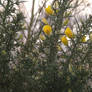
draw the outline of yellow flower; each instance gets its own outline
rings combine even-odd
[[[84,35],[81,40],[81,42],[86,42],[87,40],[86,41],[86,36]]]
[[[44,35],[40,34],[40,36],[39,36],[41,40],[45,40],[46,39]]]
[[[52,29],[50,25],[45,25],[43,28],[43,30],[46,35],[50,35],[52,33]]]
[[[46,18],[42,18],[42,22],[45,24],[48,24],[48,20],[47,22]]]
[[[68,41],[66,37],[64,36],[60,38],[62,39],[61,40],[64,45],[68,45]]]
[[[54,14],[54,10],[50,7],[52,6],[47,6],[49,7],[45,8],[45,10],[47,14],[52,15]]]
[[[74,36],[74,35],[70,28],[68,26],[65,31],[65,35],[70,38],[73,38]]]

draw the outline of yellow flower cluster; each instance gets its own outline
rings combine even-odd
[[[68,41],[66,37],[71,38],[75,37],[74,36],[74,35],[70,28],[68,27],[67,27],[64,33],[65,33],[66,36],[61,37],[61,40],[63,44],[67,46],[68,45]]]
[[[54,10],[50,7],[52,6],[47,6],[49,7],[45,8],[46,13],[49,15],[53,15],[54,14]]]
[[[52,27],[49,25],[44,25],[43,28],[43,30],[46,35],[51,35],[52,31]]]
[[[45,25],[43,26],[43,30],[46,36],[47,34],[48,36],[51,35],[52,31],[52,27],[49,25],[47,20],[45,19],[47,18],[42,18],[41,22],[42,21]],[[44,35],[40,35],[39,37],[41,40],[45,40],[46,38]]]
[[[65,34],[66,36],[61,37],[61,40],[64,45],[68,45],[68,43],[67,36],[69,38],[73,38],[74,36],[74,35],[70,28],[68,26],[65,31]],[[47,24],[43,26],[43,30],[45,34],[49,36],[50,34],[51,36],[52,31],[52,27],[50,25],[49,26],[47,21],[44,17],[42,20],[42,22],[45,24]],[[53,15],[54,13],[54,11],[51,6],[47,6],[49,7],[45,8],[45,12],[49,15]],[[64,22],[64,25],[67,25],[69,21],[67,18]],[[43,37],[39,37],[42,39],[43,39]]]

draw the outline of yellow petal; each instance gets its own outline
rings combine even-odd
[[[49,25],[45,25],[43,28],[44,33],[47,35],[51,35],[52,31],[52,27]]]
[[[70,28],[68,26],[65,31],[65,35],[70,38],[73,38],[74,36],[74,35]]]
[[[66,37],[64,35],[62,38],[61,36],[61,40],[63,44],[67,46],[68,45],[68,41]]]
[[[47,6],[49,7],[45,8],[45,10],[47,14],[52,15],[54,14],[54,10],[50,7],[52,6]]]

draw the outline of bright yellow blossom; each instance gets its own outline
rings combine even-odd
[[[64,45],[68,45],[68,41],[66,37],[67,36],[63,36],[62,38],[61,36],[61,40]]]
[[[41,40],[45,40],[46,39],[44,35],[40,34],[40,36],[39,36]]]
[[[44,33],[47,35],[51,35],[52,31],[52,29],[50,25],[45,25],[43,28]]]
[[[47,6],[49,7],[45,8],[45,10],[47,14],[52,15],[54,14],[54,10],[50,7],[52,6]]]
[[[42,22],[45,24],[48,24],[48,20],[47,22],[46,18],[42,18]]]
[[[86,41],[86,36],[84,35],[81,40],[81,42],[86,42],[87,40]]]
[[[65,35],[70,38],[73,38],[74,36],[74,35],[70,28],[68,26],[65,31]]]

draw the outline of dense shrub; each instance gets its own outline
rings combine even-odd
[[[33,0],[32,12],[31,13],[30,23],[26,22],[23,14],[19,9],[19,5],[23,2],[16,0],[0,0],[0,8],[2,8],[0,11],[0,92],[54,92],[90,92],[92,91],[91,84],[88,82],[91,81],[92,73],[92,68],[91,70],[92,64],[92,35],[91,31],[92,27],[92,15],[88,16],[85,20],[81,19],[80,22],[73,14],[73,10],[77,7],[79,3],[78,0],[75,1],[77,2],[73,2],[73,0],[54,0],[52,4],[52,5],[49,6],[45,8],[45,13],[44,13],[46,17],[41,19],[41,21],[39,20],[43,11],[44,6],[46,3],[45,1],[43,5],[40,9],[38,13],[34,14],[34,6],[35,0]],[[73,17],[74,21],[72,21],[71,20]],[[25,34],[25,31],[27,31],[27,34]],[[71,26],[71,22],[74,24],[72,25]]]

